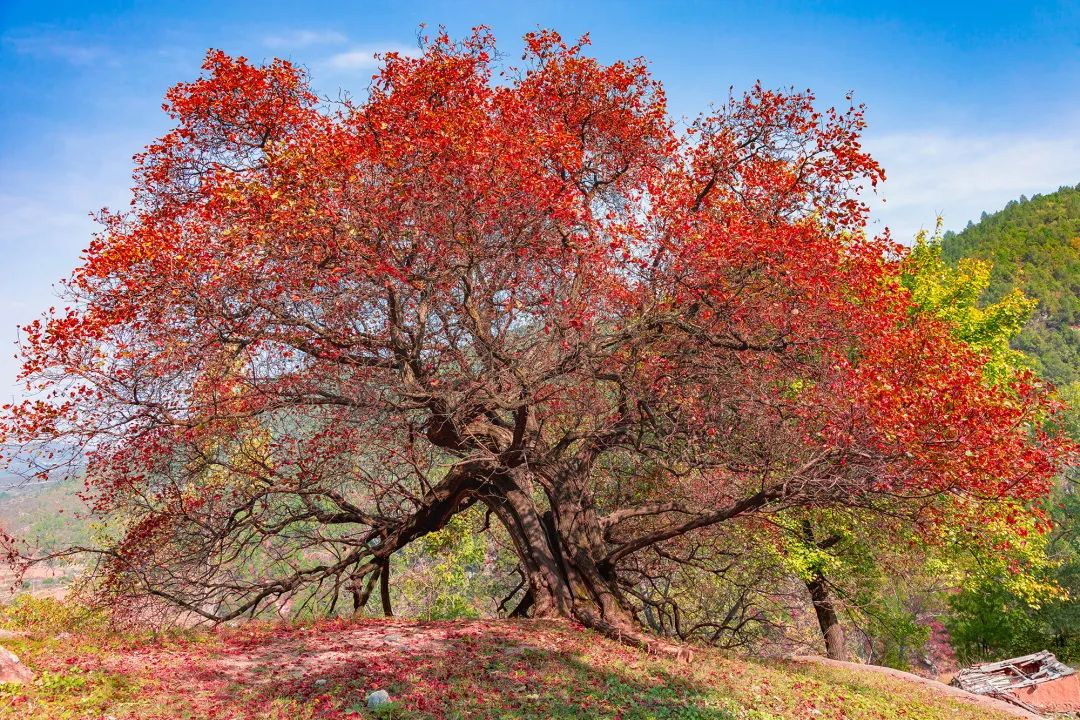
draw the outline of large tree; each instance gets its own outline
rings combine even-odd
[[[640,587],[656,563],[697,562],[684,552],[746,519],[793,508],[856,507],[931,525],[942,497],[993,513],[993,499],[1041,496],[1054,470],[1057,447],[1031,424],[1050,410],[1040,389],[1025,376],[998,390],[980,381],[984,358],[953,338],[946,322],[910,311],[888,240],[867,238],[858,190],[883,174],[860,146],[861,109],[816,111],[811,95],[754,89],[677,133],[643,60],[603,65],[549,31],[527,35],[522,67],[498,69],[492,37],[480,29],[462,43],[435,36],[416,59],[389,53],[362,102],[319,103],[302,72],[283,60],[261,67],[211,51],[200,79],[171,89],[165,106],[176,127],[137,157],[132,208],[102,215],[103,229],[64,288],[67,306],[25,329],[23,350],[29,399],[7,410],[6,439],[27,451],[44,442],[57,463],[86,457],[86,483],[96,511],[112,519],[112,534],[97,547],[100,591],[117,600],[151,596],[213,621],[233,619],[288,599],[333,604],[341,594],[362,606],[379,583],[386,596],[391,554],[477,505],[510,536],[525,580],[513,614],[566,617],[634,643],[654,645],[638,624]]]

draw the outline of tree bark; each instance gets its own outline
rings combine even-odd
[[[389,584],[390,570],[390,562],[388,557],[380,569],[379,573],[380,581],[380,597],[384,616],[389,617],[393,617],[393,613],[391,604]]]
[[[805,581],[806,586],[809,591],[826,648],[827,658],[843,661],[846,657],[844,631],[839,622],[839,618],[825,579],[821,573],[815,573],[811,578]]]
[[[688,657],[688,649],[652,636],[643,630],[627,607],[615,582],[614,573],[602,563],[605,552],[600,525],[585,496],[560,493],[554,498],[551,509],[540,512],[527,488],[511,477],[496,480],[500,492],[484,499],[512,538],[528,584],[526,593],[511,616],[558,617],[570,619],[614,639],[657,653]]]

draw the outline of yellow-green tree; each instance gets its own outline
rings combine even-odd
[[[918,312],[932,314],[952,324],[954,335],[972,347],[986,353],[988,359],[983,369],[987,380],[997,385],[1018,368],[1030,366],[1026,356],[1010,346],[1011,341],[1017,336],[1035,311],[1038,302],[1017,288],[1012,290],[994,304],[980,305],[979,301],[989,286],[993,265],[988,261],[971,258],[962,259],[954,266],[946,262],[942,254],[941,235],[936,231],[932,237],[922,230],[918,235],[914,246],[904,260],[903,285],[911,294]]]

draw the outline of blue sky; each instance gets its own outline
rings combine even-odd
[[[319,92],[335,95],[339,87],[362,92],[374,70],[373,51],[415,49],[418,26],[443,24],[459,37],[475,24],[490,25],[510,59],[519,55],[521,34],[539,26],[556,28],[567,38],[590,32],[595,56],[607,59],[645,56],[666,87],[674,116],[691,116],[758,79],[768,86],[812,88],[825,103],[839,103],[850,89],[868,106],[867,145],[885,167],[890,179],[873,203],[876,230],[887,224],[898,238],[907,238],[943,212],[947,228],[957,228],[1016,197],[1080,182],[1080,3],[1074,2],[677,2],[340,2],[70,2],[0,2],[0,398],[14,393],[16,328],[55,302],[51,285],[73,269],[94,228],[87,213],[105,206],[120,208],[127,203],[132,155],[167,128],[160,97],[171,84],[195,76],[206,48],[214,47],[259,60],[282,55],[308,67]]]

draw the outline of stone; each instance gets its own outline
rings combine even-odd
[[[389,693],[385,690],[378,690],[369,694],[366,699],[366,704],[369,709],[374,709],[380,706],[391,702]]]
[[[0,683],[12,683],[21,684],[31,682],[34,678],[34,673],[20,661],[16,655],[0,645]]]

